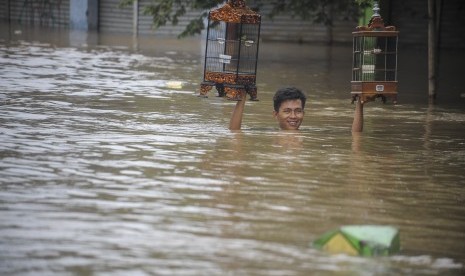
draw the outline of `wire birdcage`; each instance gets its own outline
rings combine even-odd
[[[385,26],[383,20],[379,14],[378,4],[376,2],[373,9],[374,13],[367,26],[358,26],[353,33],[353,59],[351,89],[352,101],[355,101],[357,97],[360,97],[362,103],[368,101],[372,101],[380,96],[385,103],[387,98],[391,98],[395,104],[397,101],[397,65],[398,43],[398,32],[394,26]]]
[[[243,0],[229,0],[226,4],[218,9],[209,11],[204,66],[204,76],[201,84],[200,95],[205,96],[214,86],[217,90],[219,96],[224,96],[232,100],[240,100],[242,92],[249,94],[252,100],[257,100],[256,77],[261,20],[261,16],[246,6]]]

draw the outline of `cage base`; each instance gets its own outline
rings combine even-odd
[[[360,97],[360,101],[362,104],[367,102],[374,101],[378,98],[381,98],[382,102],[386,104],[387,99],[389,99],[394,103],[392,104],[397,104],[397,93],[367,93],[355,92],[351,92],[352,98],[351,103],[353,103],[358,100],[356,99]]]
[[[204,81],[201,85],[199,97],[203,97],[206,98],[209,91],[211,91],[214,86],[218,93],[217,97],[224,97],[229,100],[233,100],[238,101],[242,100],[242,95],[249,94],[250,97],[249,100],[254,101],[258,101],[257,94],[257,89],[255,85],[239,85],[233,84],[219,83]]]
[[[395,105],[397,102],[397,81],[351,81],[351,86],[352,104],[359,97],[362,103],[374,101],[378,98],[382,99],[383,103],[385,103],[387,98],[391,99]]]

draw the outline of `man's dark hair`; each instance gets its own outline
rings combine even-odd
[[[279,108],[284,101],[289,100],[293,100],[300,99],[302,104],[302,109],[304,109],[306,101],[306,96],[302,91],[297,88],[293,87],[285,87],[278,90],[277,90],[273,98],[274,105],[274,109],[277,113],[279,110]]]

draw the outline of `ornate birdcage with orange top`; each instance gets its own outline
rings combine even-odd
[[[375,100],[377,98],[381,98],[383,102],[386,102],[386,98],[390,98],[395,104],[397,101],[397,88],[398,84],[397,77],[398,34],[399,33],[394,26],[385,26],[384,22],[379,13],[379,8],[376,2],[373,8],[373,15],[370,20],[368,26],[358,26],[353,33],[353,59],[351,89],[352,101],[355,101],[359,96],[362,103]]]
[[[246,6],[244,0],[229,0],[226,4],[219,8],[209,12],[206,42],[203,79],[200,90],[200,96],[206,96],[211,89],[215,87],[219,96],[223,96],[231,100],[240,100],[242,95],[250,94],[250,100],[257,100],[256,75],[257,69],[261,16],[256,12]]]

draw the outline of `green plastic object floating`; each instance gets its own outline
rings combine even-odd
[[[388,256],[400,251],[400,244],[399,231],[394,227],[390,226],[368,225],[350,225],[348,226],[343,226],[338,229],[327,232],[312,243],[315,247],[334,254],[344,253],[349,255],[358,256]]]

